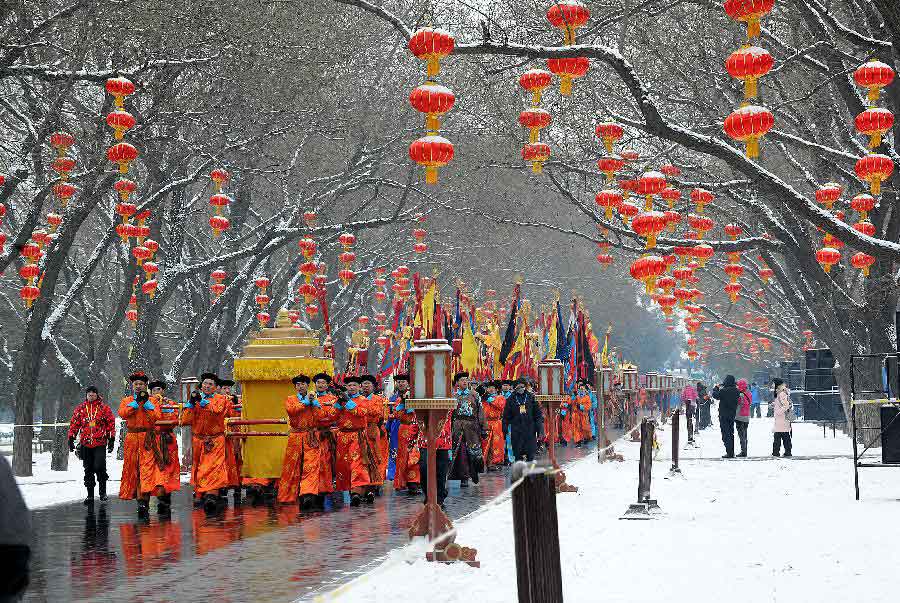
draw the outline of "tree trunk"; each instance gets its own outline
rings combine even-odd
[[[56,422],[63,423],[71,420],[72,413],[78,400],[80,389],[79,383],[75,379],[63,377],[60,381],[60,394],[57,407]],[[57,471],[66,471],[68,467],[69,452],[68,445],[68,428],[64,426],[55,427],[53,441],[53,449],[51,463],[51,469]]]

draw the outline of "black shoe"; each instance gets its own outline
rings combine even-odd
[[[747,452],[742,452],[736,455],[738,457],[747,457]]]
[[[772,455],[774,457],[779,457],[781,456],[779,452],[773,452]]]
[[[577,443],[576,443],[574,447],[577,448],[581,448],[583,443],[579,442]]]
[[[300,506],[301,510],[308,511],[314,509],[315,505],[314,495],[306,494],[300,497]]]
[[[376,495],[375,491],[371,490],[367,492],[366,493],[364,497],[364,502],[368,504],[374,504]]]
[[[325,495],[314,495],[313,500],[314,508],[318,510],[325,510]]]
[[[374,491],[375,495],[379,497],[382,496],[383,490],[383,486],[377,486]]]
[[[783,456],[783,457],[788,458],[792,457],[792,454],[790,453],[785,453]]]
[[[208,493],[203,496],[202,503],[203,508],[208,514],[212,514],[216,513],[219,509],[219,497],[214,494]]]
[[[137,512],[139,517],[145,518],[149,517],[149,501],[139,500],[138,503]]]
[[[106,485],[106,481],[101,481],[98,483],[99,495],[99,500],[104,503],[107,499]]]
[[[263,494],[261,490],[257,488],[249,488],[247,491],[247,498],[252,506],[256,506],[260,504],[263,498]]]
[[[460,487],[462,488],[466,488],[470,485],[469,484],[468,480],[460,480]]]
[[[86,506],[93,506],[94,504],[94,499],[93,495],[89,495],[84,499],[83,504]]]
[[[360,495],[355,493],[351,493],[350,498],[350,506],[353,507],[357,507],[361,505],[362,499]]]
[[[416,496],[421,493],[420,492],[419,488],[416,486],[410,485],[407,489],[407,495],[410,496]]]
[[[723,454],[721,458],[734,458],[734,454],[725,454],[724,456]]]
[[[242,499],[241,490],[237,487],[233,492],[232,494],[233,498],[233,503],[236,507],[241,505]]]
[[[563,447],[567,447],[567,442],[565,440],[561,440],[559,443],[559,445]]]
[[[171,506],[161,501],[158,501],[157,508],[158,515],[162,516],[171,515]]]

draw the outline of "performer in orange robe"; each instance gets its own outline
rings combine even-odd
[[[308,396],[310,378],[304,375],[297,375],[292,380],[296,393],[285,400],[285,407],[291,429],[284,457],[278,492],[278,503],[294,504],[300,499],[301,508],[305,510],[313,509],[319,490],[320,441],[317,428],[321,409],[321,405],[315,396]]]
[[[149,513],[149,498],[156,488],[161,485],[153,452],[157,440],[154,424],[160,417],[160,408],[151,400],[147,391],[148,377],[142,372],[136,372],[130,376],[133,394],[122,398],[118,411],[119,416],[126,422],[127,434],[123,444],[124,452],[124,459],[119,497],[124,500],[138,499],[138,514],[145,518]]]
[[[336,421],[338,414],[338,409],[334,406],[338,398],[328,391],[332,381],[332,377],[325,373],[319,373],[314,376],[312,381],[316,389],[312,395],[320,405],[317,424],[318,429],[320,458],[318,471],[319,475],[319,484],[315,504],[317,508],[324,509],[325,497],[335,491],[334,481],[337,443],[337,435]]]
[[[387,400],[374,392],[377,382],[374,376],[367,374],[360,377],[362,397],[365,401],[367,422],[366,431],[366,437],[370,452],[373,456],[372,463],[375,468],[374,474],[370,474],[370,482],[366,490],[365,502],[373,503],[376,495],[380,495],[380,490],[383,484],[387,465],[387,455],[382,453],[383,432],[384,412]]]
[[[158,423],[155,425],[158,446],[154,450],[155,468],[160,474],[156,479],[161,485],[157,487],[154,493],[158,498],[157,510],[159,514],[164,515],[171,513],[171,493],[180,489],[180,464],[177,440],[173,431],[178,422],[178,411],[176,402],[165,397],[166,382],[160,380],[151,382],[148,386],[154,403],[161,411],[160,420],[165,421],[173,421],[173,425],[162,425]]]
[[[395,491],[406,488],[408,495],[417,495],[419,491],[419,485],[421,481],[419,465],[418,428],[415,412],[405,406],[409,391],[409,374],[396,374],[394,378],[395,392],[390,400],[393,404],[392,417],[399,421],[395,462],[395,476],[393,484]]]
[[[592,403],[585,381],[579,381],[577,386],[578,388],[575,399],[572,404],[573,412],[573,422],[575,429],[576,446],[579,446],[590,441],[591,435],[590,418],[589,414],[591,411]]]
[[[225,419],[231,408],[231,401],[217,392],[218,377],[212,373],[203,373],[201,377],[200,390],[194,390],[184,406],[181,423],[192,427],[192,436],[193,458],[191,481],[195,491],[203,500],[203,505],[207,512],[215,512],[225,503],[220,497],[220,491],[228,486],[228,472],[225,451]]]
[[[502,466],[505,456],[505,440],[502,430],[502,416],[506,401],[505,397],[497,393],[498,384],[495,380],[485,384],[486,394],[483,400],[483,406],[485,417],[485,428],[487,435],[482,442],[482,449],[486,471],[491,471],[493,467]]]
[[[370,475],[377,472],[377,468],[372,462],[372,457],[369,453],[369,444],[365,435],[368,411],[365,401],[359,394],[359,378],[351,376],[344,379],[348,391],[343,399],[338,399],[333,406],[338,410],[337,423],[338,428],[335,472],[336,490],[341,491],[350,490],[351,506],[357,506],[361,503],[367,487],[372,481]]]

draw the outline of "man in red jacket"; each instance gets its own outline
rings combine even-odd
[[[106,484],[108,479],[106,468],[106,454],[114,449],[115,420],[110,408],[100,396],[96,387],[90,385],[86,390],[85,400],[74,409],[68,433],[68,443],[71,451],[76,451],[75,440],[80,433],[80,441],[76,455],[81,459],[84,469],[84,482],[88,495],[84,501],[84,505],[93,505],[94,499],[95,481],[99,487],[99,498],[101,502],[107,500]]]

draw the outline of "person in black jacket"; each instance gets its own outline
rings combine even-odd
[[[740,392],[737,388],[734,375],[727,375],[722,384],[716,386],[713,391],[713,397],[719,400],[719,421],[722,439],[726,453],[722,458],[734,458],[734,425],[738,404]]]
[[[510,428],[511,444],[515,460],[533,461],[537,447],[537,440],[543,432],[543,417],[542,410],[533,393],[526,391],[526,380],[521,378],[516,381],[514,392],[507,398],[502,417],[502,424],[503,434]]]

